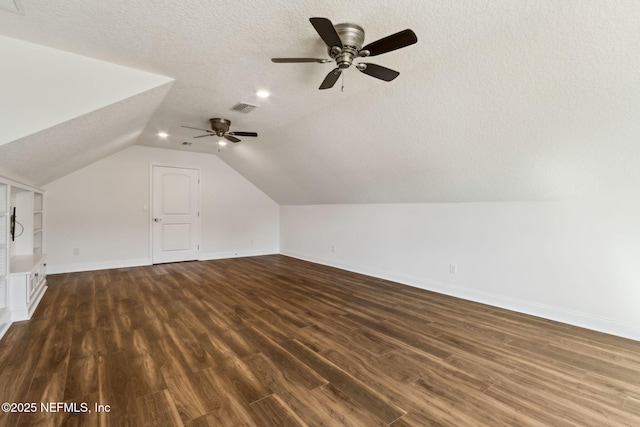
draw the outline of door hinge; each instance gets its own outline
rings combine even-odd
[[[197,249],[199,250],[199,245],[197,245]]]
[[[198,211],[197,216],[200,217],[200,212],[199,213]]]

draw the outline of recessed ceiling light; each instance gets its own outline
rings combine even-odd
[[[168,137],[169,136],[168,133],[164,132],[159,132],[158,135],[159,137],[164,138]]]
[[[268,91],[264,90],[260,90],[256,92],[256,95],[261,98],[267,98],[271,95],[270,94]]]
[[[223,140],[220,140],[218,143],[219,146],[226,146],[227,144],[227,142]]]

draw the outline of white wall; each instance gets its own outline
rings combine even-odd
[[[0,145],[7,143],[43,130],[133,96],[171,82],[171,78],[150,73],[16,39],[0,36],[0,56],[3,60],[0,69],[0,130]]]
[[[640,339],[640,200],[630,201],[469,203],[443,204],[318,205],[312,206],[282,206],[280,247],[283,254],[375,276],[443,293],[635,339]],[[456,275],[449,272],[450,264],[456,264]]]
[[[45,185],[45,249],[48,255],[48,272],[53,273],[89,270],[150,264],[150,214],[148,210],[150,199],[150,164],[201,169],[201,210],[200,259],[207,259],[279,253],[279,205],[214,155],[136,146],[132,146],[62,178]],[[73,255],[77,247],[79,254]]]

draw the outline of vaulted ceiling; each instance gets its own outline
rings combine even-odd
[[[140,1],[21,0],[25,15],[0,10],[0,132],[0,171],[40,186],[132,144],[216,154],[280,204],[543,200],[640,191],[640,143],[640,2],[619,0],[457,1],[394,0],[380,1],[337,1],[241,0],[160,2]],[[308,19],[315,16],[359,24],[366,32],[365,44],[409,27],[417,34],[418,44],[366,60],[401,72],[399,77],[388,84],[350,68],[332,90],[317,89],[334,64],[273,64],[270,57],[328,57],[325,46]],[[192,138],[202,133],[181,126],[208,128],[211,116],[231,119],[233,130],[259,132],[259,138],[248,138],[218,151],[217,138]],[[260,105],[249,114],[229,110],[239,101]],[[271,91],[272,97],[260,100],[254,93],[259,89]],[[158,138],[159,130],[170,133],[167,139]]]

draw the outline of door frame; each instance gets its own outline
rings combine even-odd
[[[201,167],[197,166],[171,164],[150,162],[149,165],[149,182],[148,203],[146,207],[146,211],[148,215],[148,220],[149,238],[148,243],[149,265],[154,265],[153,262],[153,187],[154,183],[153,176],[153,171],[154,167],[161,167],[181,169],[190,169],[198,171],[198,204],[197,208],[199,213],[197,217],[198,243],[197,242],[198,247],[197,260],[201,260],[201,256],[200,245],[202,229],[201,230],[202,184],[202,172]]]

